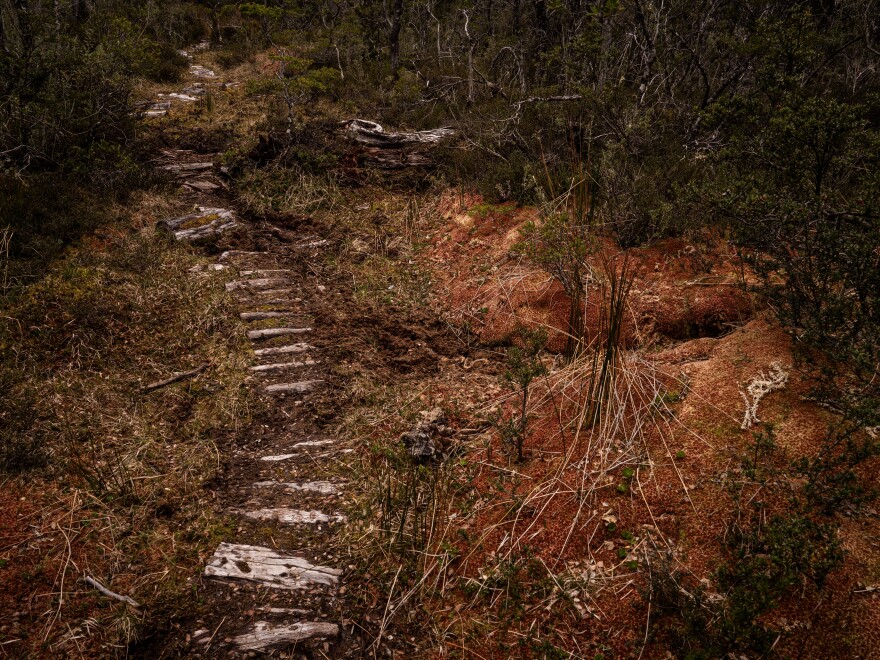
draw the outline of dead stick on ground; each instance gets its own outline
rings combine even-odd
[[[104,595],[126,603],[135,608],[140,608],[140,605],[135,600],[128,596],[121,595],[108,589],[95,579],[90,576],[85,576],[83,581],[92,586],[97,590]]]
[[[209,364],[204,364],[189,371],[174,374],[173,376],[164,380],[155,382],[146,386],[142,390],[142,392],[147,393],[166,386],[195,376],[201,373],[209,367]]]
[[[208,641],[206,645],[205,652],[209,649],[214,639],[228,616],[224,616],[221,620],[211,637]]]

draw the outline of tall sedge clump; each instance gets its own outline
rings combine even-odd
[[[620,368],[623,331],[627,303],[634,275],[628,252],[624,254],[621,260],[602,257],[601,262],[604,277],[600,285],[601,303],[599,319],[600,323],[592,354],[588,358],[590,362],[589,379],[587,383],[587,420],[591,426],[597,423],[613,390],[615,378]]]

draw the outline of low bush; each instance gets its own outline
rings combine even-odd
[[[698,583],[692,576],[675,569],[669,557],[659,557],[652,563],[648,586],[653,612],[654,634],[667,635],[673,647],[688,658],[703,659],[726,657],[730,654],[743,653],[765,657],[786,633],[767,616],[790,597],[814,597],[823,590],[830,574],[842,565],[844,556],[834,523],[813,506],[808,491],[792,490],[779,484],[790,483],[779,478],[786,467],[780,460],[771,430],[755,434],[752,446],[741,457],[741,476],[728,478],[728,489],[733,499],[734,513],[725,531],[722,543],[722,560],[708,583]],[[771,513],[786,498],[790,512],[784,515]]]
[[[8,473],[19,473],[44,465],[47,455],[41,432],[35,425],[38,415],[36,390],[28,384],[27,376],[21,369],[13,366],[5,359],[0,371],[0,391],[4,392],[0,400],[0,471]],[[0,337],[1,342],[7,338]]]

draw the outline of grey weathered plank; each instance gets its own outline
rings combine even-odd
[[[233,641],[242,651],[266,651],[290,646],[309,639],[325,639],[336,636],[340,630],[336,624],[325,622],[299,622],[291,624],[282,624],[278,625],[263,621],[259,621],[254,624],[252,631],[236,636]]]
[[[242,580],[258,583],[269,587],[288,590],[303,589],[318,586],[334,586],[338,583],[342,570],[313,564],[304,558],[292,555],[281,554],[269,548],[257,546],[235,544],[223,542],[218,547],[205,569],[205,576],[228,580]]]

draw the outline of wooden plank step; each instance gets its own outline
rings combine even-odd
[[[171,102],[165,101],[159,101],[154,103],[149,104],[144,114],[146,117],[154,117],[165,116],[171,108]]]
[[[335,444],[337,441],[334,439],[327,439],[323,440],[305,441],[294,444],[291,448],[293,453],[288,453],[277,455],[262,456],[261,460],[271,462],[283,461],[294,457],[301,456],[301,452],[307,451],[313,448],[320,448]]]
[[[310,639],[325,639],[337,636],[339,632],[338,625],[326,622],[299,622],[291,624],[282,624],[278,625],[263,621],[257,621],[251,631],[233,638],[234,643],[243,651],[266,651],[285,648]]]
[[[264,389],[268,393],[305,393],[313,390],[318,385],[324,382],[323,380],[316,380],[312,381],[306,381],[290,383],[281,383],[269,385]]]
[[[272,549],[258,546],[244,545],[221,542],[205,569],[205,576],[226,580],[242,580],[257,583],[268,587],[289,590],[305,589],[316,586],[337,586],[342,570],[313,564],[303,557],[281,554]]]
[[[280,278],[255,278],[257,279],[243,280],[238,280],[226,283],[226,290],[230,292],[240,289],[253,288],[263,288],[286,284],[287,280]]]
[[[304,441],[297,443],[293,445],[292,449],[297,450],[303,450],[314,447],[323,447],[331,445],[336,443],[338,441],[335,439],[327,439],[323,440]]]
[[[330,242],[325,239],[321,239],[308,242],[298,244],[294,246],[295,248],[304,249],[312,248],[326,245]]]
[[[205,180],[198,180],[194,181],[189,181],[184,184],[184,186],[201,192],[208,192],[219,189],[220,185],[211,181]]]
[[[285,273],[291,273],[291,269],[258,269],[256,270],[244,270],[240,272],[240,275],[244,277],[252,277],[250,276],[265,277]]]
[[[295,453],[286,453],[288,454],[270,455],[261,457],[261,460],[269,462],[277,462],[289,459],[299,455]]]
[[[205,170],[213,168],[214,164],[213,162],[198,162],[194,163],[175,163],[163,166],[162,169],[177,172],[188,172]]]
[[[210,78],[216,77],[216,73],[212,70],[205,67],[201,65],[190,65],[190,74],[197,77]]]
[[[203,272],[218,271],[224,270],[228,266],[221,264],[214,263],[212,264],[198,264],[188,269],[188,272],[193,273]]]
[[[325,495],[335,495],[339,493],[339,489],[337,485],[328,481],[285,482],[265,481],[253,483],[253,486],[257,488],[280,488],[290,492],[300,491],[309,492],[313,492]]]
[[[301,334],[311,332],[312,328],[308,327],[304,328],[270,328],[247,331],[247,337],[252,340],[266,339],[294,334]]]
[[[249,371],[260,373],[297,368],[315,365],[321,363],[316,360],[306,360],[301,362],[295,362],[277,363],[262,365],[258,365],[249,367]]]
[[[266,252],[252,251],[232,250],[228,250],[230,251],[225,251],[219,256],[219,260],[223,261],[230,258],[238,256],[246,256],[261,255],[266,254]]]
[[[245,321],[249,321],[262,320],[290,316],[293,312],[275,311],[260,311],[256,312],[240,312],[240,318]]]
[[[210,237],[237,226],[237,221],[233,211],[226,209],[201,207],[198,213],[174,218],[163,219],[156,223],[157,230],[172,235],[176,240],[194,242]],[[231,290],[227,282],[227,290]]]
[[[333,523],[345,521],[345,516],[337,513],[329,514],[316,510],[301,510],[290,508],[264,508],[255,510],[242,512],[243,516],[256,520],[273,520],[285,525],[304,524]]]
[[[314,347],[306,343],[299,343],[278,347],[272,347],[254,350],[254,354],[257,356],[265,356],[304,352],[313,349]]]
[[[272,295],[279,296],[284,296],[293,293],[293,289],[287,288],[277,289],[265,290],[254,292],[259,295],[264,296],[268,296]],[[264,301],[264,304],[278,304],[280,300],[276,300],[278,299],[270,301]],[[284,300],[284,302],[291,302],[288,300]]]

